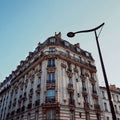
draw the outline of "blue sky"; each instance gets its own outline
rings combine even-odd
[[[98,70],[97,74],[98,74],[99,81],[100,85],[104,85],[104,81],[102,75],[98,54],[95,41],[94,33],[80,34],[76,35],[75,37],[71,39],[66,36],[67,32],[72,31],[76,31],[93,28],[99,25],[104,22],[105,22],[103,29],[99,38],[107,74],[108,78],[110,84],[114,84],[118,87],[120,87],[120,80],[119,76],[120,68],[119,60],[120,62],[120,57],[119,53],[120,49],[120,13],[119,15],[120,9],[120,0],[91,0],[93,1],[87,0],[47,0],[1,0],[0,3],[0,81],[2,81],[10,74],[12,70],[15,70],[20,61],[25,59],[29,52],[30,51],[34,51],[35,47],[37,46],[38,42],[42,42],[41,43],[49,37],[54,35],[56,31],[62,33],[62,38],[74,44],[75,43],[79,42],[81,47],[82,48],[92,53],[93,56],[96,61],[96,65]]]

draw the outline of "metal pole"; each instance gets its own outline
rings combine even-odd
[[[105,83],[108,96],[108,98],[111,110],[113,120],[116,120],[116,116],[113,104],[111,97],[109,86],[106,73],[104,65],[102,56],[99,43],[97,35],[96,30],[94,31],[95,35],[96,41],[99,54],[101,65],[104,78]]]
[[[101,65],[103,73],[103,75],[105,83],[108,96],[108,98],[109,102],[112,115],[113,120],[116,120],[116,116],[113,104],[111,97],[109,86],[106,73],[103,61],[101,52],[100,47],[98,40],[98,38],[96,30],[100,28],[105,24],[103,22],[101,25],[97,26],[97,27],[92,29],[79,31],[75,32],[71,32],[67,33],[68,38],[69,37],[73,37],[76,35],[74,34],[81,33],[90,32],[94,32],[95,34],[96,41],[99,54]]]

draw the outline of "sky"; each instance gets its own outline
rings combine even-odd
[[[77,31],[89,29],[93,28],[99,25],[104,22],[105,24],[99,37],[99,41],[106,70],[107,75],[109,84],[114,84],[118,87],[120,87],[120,80],[119,76],[120,68],[120,53],[119,55],[120,47],[120,0],[0,0],[0,82],[2,82],[12,71],[16,69],[17,65],[19,65],[21,60],[25,60],[29,52],[34,50],[39,42],[44,42],[49,36],[54,36],[55,32],[61,32],[63,39],[68,41],[73,44],[80,43],[80,47],[85,50],[91,52],[94,58],[97,69],[97,73],[100,85],[104,86],[104,81],[100,64],[100,62],[96,45],[94,33],[86,33],[78,34],[73,38],[69,38],[65,35],[71,31],[75,32]],[[99,30],[96,32],[99,33]]]

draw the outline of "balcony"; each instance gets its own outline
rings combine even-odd
[[[98,104],[94,104],[94,108],[96,111],[100,111],[100,105]]]
[[[7,113],[7,118],[11,117],[10,116],[10,113]]]
[[[47,67],[50,68],[54,68],[55,66],[55,64],[48,64]]]
[[[13,111],[12,110],[11,115],[14,115],[15,113],[15,111]]]
[[[36,93],[39,94],[40,94],[40,84],[37,85]]]
[[[75,104],[75,100],[71,98],[69,100],[69,105],[70,105],[74,106]]]
[[[92,96],[93,98],[98,99],[97,91],[93,91]]]
[[[23,102],[25,102],[26,99],[27,101],[27,97],[25,96],[22,97]]]
[[[35,101],[35,106],[39,106],[40,104],[40,99],[39,99]]]
[[[82,89],[83,91],[82,92],[83,96],[87,96],[88,95],[87,90],[84,86]]]
[[[47,84],[55,84],[55,80],[47,80]]]
[[[86,76],[84,74],[81,74],[80,76],[83,82],[84,80],[85,82]]]
[[[55,80],[48,80],[47,79],[46,84],[47,89],[54,89],[55,87]]]
[[[47,71],[50,72],[55,72],[56,67],[54,66],[56,65],[47,65]]]
[[[32,103],[29,103],[27,107],[29,109],[33,108],[32,107]]]
[[[69,78],[72,78],[73,72],[72,74],[72,69],[70,68],[67,69],[67,74]]]
[[[25,106],[22,106],[21,111],[22,112],[26,111],[25,110]]]
[[[55,103],[55,96],[51,97],[46,97],[45,102],[46,103]]]
[[[41,77],[41,71],[37,72],[38,79],[39,78]]]
[[[92,77],[91,76],[90,81],[92,84],[95,84],[96,80]]]
[[[90,103],[86,102],[84,104],[84,109],[89,110],[90,106],[89,108],[89,104]]]
[[[33,88],[31,88],[30,91],[30,93],[33,93]]]
[[[18,108],[16,112],[16,113],[20,113],[20,108]]]
[[[74,72],[78,73],[80,71],[76,68],[74,68]]]
[[[29,93],[29,97],[32,98],[33,92],[33,88],[31,88]]]
[[[16,106],[16,101],[14,101],[13,104],[13,106]]]
[[[74,90],[73,85],[74,84],[70,83],[69,82],[68,87],[67,89],[69,93],[74,93]]]
[[[69,100],[69,106],[71,111],[74,111],[75,107],[75,100],[71,98]]]

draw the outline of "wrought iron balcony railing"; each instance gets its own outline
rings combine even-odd
[[[75,105],[75,100],[71,98],[69,100],[69,105]]]
[[[48,103],[55,103],[55,96],[51,97],[46,97],[45,102]]]

